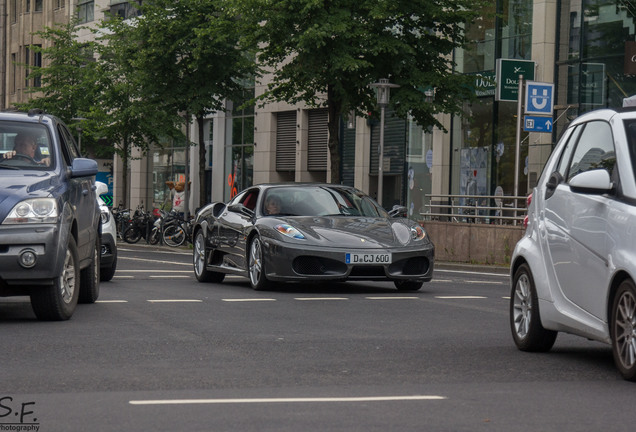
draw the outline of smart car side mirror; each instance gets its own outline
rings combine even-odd
[[[596,170],[586,171],[575,176],[569,181],[570,188],[574,193],[595,194],[601,195],[606,193],[610,193],[614,190],[615,186],[611,180],[610,175],[606,169],[597,169]]]

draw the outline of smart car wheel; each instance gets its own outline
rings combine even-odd
[[[60,275],[54,279],[52,286],[34,288],[31,297],[31,304],[37,318],[41,320],[50,320],[54,321],[67,320],[71,317],[77,305],[79,294],[79,277],[80,277],[78,252],[75,240],[71,237],[68,242]]]
[[[262,244],[259,237],[255,236],[250,244],[248,260],[248,271],[251,285],[254,290],[263,290],[268,288],[270,284],[265,275],[265,267],[263,259],[263,253]]]
[[[80,284],[79,303],[94,303],[99,296],[101,246],[99,238],[98,236],[94,244],[90,265],[82,270],[80,274]]]
[[[206,269],[206,262],[205,239],[204,235],[202,231],[198,231],[195,237],[193,248],[193,260],[195,276],[199,282],[222,282],[225,276],[224,273],[210,271]]]
[[[411,280],[396,280],[395,279],[394,284],[397,289],[401,291],[415,291],[419,290],[423,286],[423,282],[419,281]]]
[[[611,318],[611,335],[614,359],[617,367],[624,378],[631,381],[636,381],[636,287],[633,281],[628,279],[622,282],[617,291],[613,304]]]
[[[523,351],[544,352],[550,350],[556,339],[558,332],[544,329],[541,323],[540,318],[537,293],[532,274],[527,264],[522,264],[517,270],[514,275],[510,303],[510,324],[514,341],[517,347]]]

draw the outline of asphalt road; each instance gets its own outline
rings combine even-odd
[[[507,276],[490,269],[438,268],[433,281],[414,293],[397,292],[391,283],[362,283],[281,286],[266,292],[253,292],[245,279],[231,277],[221,284],[198,284],[192,272],[189,252],[182,250],[157,250],[121,244],[118,270],[112,282],[102,284],[99,302],[93,305],[80,305],[70,322],[37,322],[26,298],[0,299],[0,430],[77,431],[389,431],[633,431],[636,385],[622,381],[614,367],[609,346],[562,334],[549,354],[531,354],[519,352],[513,345],[507,319],[509,289]]]

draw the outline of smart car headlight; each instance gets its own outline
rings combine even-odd
[[[4,221],[3,224],[17,224],[40,223],[54,223],[58,220],[59,212],[58,207],[55,199],[51,198],[36,198],[26,200],[19,203],[14,207]]]
[[[288,224],[279,224],[274,227],[278,232],[286,236],[297,239],[305,239],[305,236],[298,230],[292,226]]]

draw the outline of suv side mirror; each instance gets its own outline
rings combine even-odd
[[[77,158],[73,160],[71,168],[71,177],[87,177],[96,175],[98,171],[98,166],[96,161],[91,159],[83,158]]]

